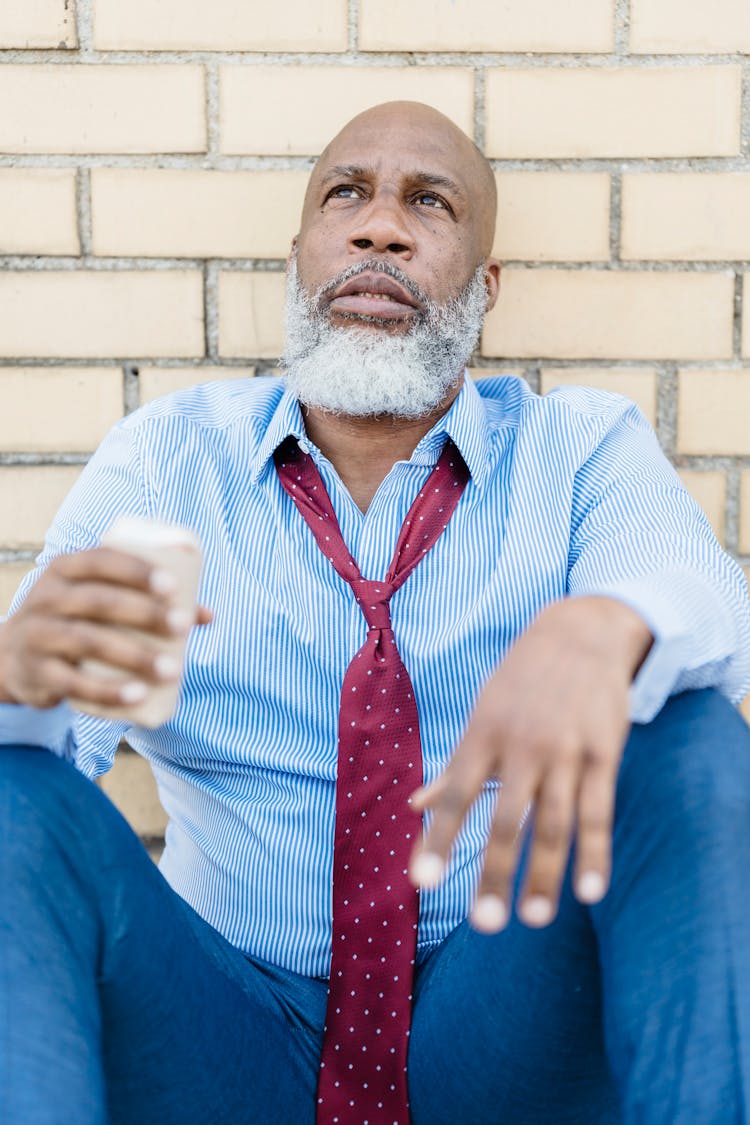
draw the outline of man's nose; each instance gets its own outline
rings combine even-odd
[[[414,251],[414,238],[403,207],[399,200],[392,195],[376,193],[366,206],[359,212],[350,232],[349,239],[350,246],[363,250],[369,250],[377,252],[390,252],[408,259]]]

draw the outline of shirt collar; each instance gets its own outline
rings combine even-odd
[[[475,486],[483,487],[490,471],[491,447],[488,420],[483,402],[469,374],[465,372],[463,386],[448,411],[418,443],[410,460],[414,463],[431,465],[437,462],[447,437],[451,439],[463,457]]]
[[[285,389],[266,428],[258,448],[250,463],[250,481],[255,485],[266,468],[276,449],[287,437],[294,436],[305,449],[309,448],[302,415],[298,400],[289,390]]]
[[[435,465],[447,438],[451,439],[463,457],[475,485],[482,488],[490,471],[490,446],[489,425],[482,400],[467,371],[461,390],[447,412],[419,442],[409,461],[414,464]],[[289,436],[295,437],[306,452],[312,447],[306,434],[299,402],[289,390],[285,388],[250,465],[250,481],[255,484],[263,473],[278,446]]]

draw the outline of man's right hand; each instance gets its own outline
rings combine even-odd
[[[133,555],[105,547],[59,557],[52,561],[33,587],[18,611],[0,626],[0,701],[49,709],[68,697],[109,707],[140,702],[146,696],[149,685],[177,679],[180,670],[171,658],[160,653],[145,638],[129,633],[123,626],[158,638],[185,635],[194,624],[209,624],[213,617],[208,609],[200,606],[193,617],[171,603],[177,585],[170,574]],[[108,679],[81,668],[83,661],[99,661],[122,671],[122,677]]]

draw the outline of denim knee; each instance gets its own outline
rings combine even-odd
[[[6,856],[13,855],[16,867],[26,856],[31,870],[44,871],[53,859],[57,864],[62,856],[75,857],[80,855],[94,870],[102,868],[113,845],[121,847],[125,841],[141,846],[128,824],[98,786],[84,776],[70,763],[43,749],[26,746],[1,746],[0,751],[0,831]]]
[[[624,753],[618,782],[617,801],[618,816],[625,816],[630,808],[641,819],[651,816],[670,819],[675,815],[690,822],[694,816],[727,824],[736,823],[737,813],[750,831],[750,730],[736,709],[714,689],[683,693],[671,698],[652,723],[633,726]]]

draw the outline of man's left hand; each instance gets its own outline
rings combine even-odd
[[[466,732],[443,775],[411,797],[416,811],[432,810],[434,817],[425,838],[412,857],[411,876],[415,883],[431,887],[440,881],[454,841],[469,810],[487,780],[500,779],[502,787],[493,818],[481,879],[470,919],[475,928],[491,933],[502,928],[508,919],[513,877],[519,857],[525,809],[533,807],[533,836],[528,871],[518,907],[520,919],[532,926],[546,925],[554,918],[573,836],[576,840],[574,889],[581,902],[597,902],[606,892],[610,875],[612,822],[618,770],[629,728],[628,693],[633,678],[654,640],[642,617],[624,604],[605,597],[582,597],[558,602],[546,609],[518,641],[484,687]]]

